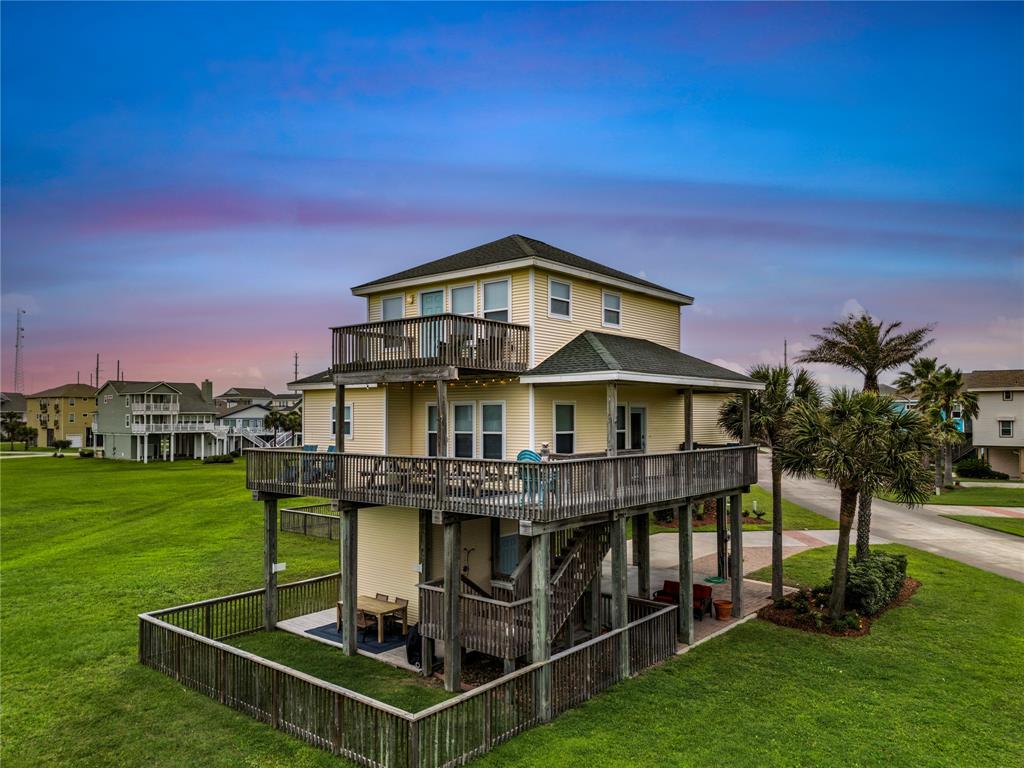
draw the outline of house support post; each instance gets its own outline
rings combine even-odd
[[[432,517],[430,509],[419,509],[419,547],[420,579],[422,583],[430,580],[430,570],[432,539]],[[434,650],[434,640],[425,636],[421,632],[421,673],[425,676],[429,676],[433,673]],[[425,606],[421,601],[419,613],[421,617],[425,616]]]
[[[600,631],[601,627],[601,572],[599,570],[592,580],[590,587],[590,598],[588,624],[591,637],[596,637]]]
[[[148,433],[143,433],[143,463],[148,465]]]
[[[345,389],[344,385],[335,385],[335,449],[338,454],[343,454],[345,441],[344,429]],[[343,487],[343,461],[340,455],[335,461],[335,478],[336,498],[341,498]]]
[[[716,533],[717,555],[717,576],[720,578],[726,578],[728,574],[728,565],[727,544],[728,536],[726,528],[726,497],[722,496],[715,499],[716,511]]]
[[[549,631],[550,549],[550,533],[543,533],[532,538],[531,546],[532,567],[531,612],[531,628],[532,662],[547,661],[550,657],[551,644]],[[536,678],[535,700],[539,721],[545,722],[551,719],[551,665],[545,665]]]
[[[277,576],[275,566],[277,561],[278,537],[278,502],[276,498],[265,498],[263,502],[264,506],[264,591],[263,609],[264,617],[264,629],[270,631],[274,629],[277,621],[278,609]]]
[[[340,601],[342,605],[342,642],[345,655],[354,656],[358,651],[357,599],[357,545],[358,535],[357,530],[358,514],[357,507],[350,504],[343,504],[340,509],[340,525],[339,548],[341,579],[340,588],[341,592]]]
[[[743,584],[742,526],[742,494],[737,493],[732,496],[730,505],[732,554],[730,562],[731,568],[731,579],[733,610],[733,615],[737,618],[741,618],[743,614],[742,596]]]
[[[621,630],[618,635],[618,648],[620,672],[620,679],[628,678],[630,673],[629,654],[629,634],[626,628],[628,621],[628,589],[626,547],[626,517],[618,517],[611,523],[612,591],[612,630]]]
[[[437,455],[440,457],[448,457],[448,433],[447,420],[448,412],[447,389],[447,382],[439,378],[436,382],[437,416]]]
[[[684,390],[684,450],[690,451],[694,449],[693,430],[693,393],[692,389]]]
[[[638,569],[638,596],[644,599],[649,599],[651,595],[650,572],[650,515],[646,513],[632,517],[633,531],[633,551],[634,563]]]
[[[443,593],[444,607],[443,611],[444,623],[442,632],[445,645],[444,684],[446,690],[451,692],[461,690],[461,637],[460,604],[461,548],[461,520],[445,520],[444,527],[444,566]]]
[[[606,420],[607,424],[606,447],[607,456],[617,456],[617,384],[609,381],[606,385]],[[606,466],[606,491],[608,498],[613,499],[617,496],[616,484],[617,478],[617,468],[615,462],[608,462]]]
[[[751,423],[750,416],[751,396],[749,391],[743,391],[742,396],[743,417],[742,424],[742,436],[741,441],[742,445],[749,445],[751,441]]]
[[[679,558],[678,573],[678,578],[680,586],[680,602],[677,616],[678,620],[678,637],[679,641],[688,645],[692,645],[694,639],[693,578],[693,563],[692,522],[694,506],[691,502],[680,507],[678,513],[678,554]]]
[[[175,447],[175,436],[174,432],[170,432],[170,460],[173,464],[174,461]]]

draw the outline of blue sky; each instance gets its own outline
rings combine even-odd
[[[11,387],[14,308],[29,308],[26,388],[33,390],[86,376],[98,351],[109,375],[118,357],[131,376],[282,386],[296,350],[307,374],[328,362],[328,326],[363,318],[349,286],[513,232],[527,234],[696,296],[682,318],[685,351],[741,367],[780,356],[783,337],[797,350],[815,330],[851,308],[912,324],[937,323],[935,353],[963,369],[1024,366],[1024,6],[1017,4],[720,5],[4,4],[2,14],[3,386]]]

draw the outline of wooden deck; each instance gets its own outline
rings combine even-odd
[[[375,375],[398,370],[419,371],[454,369],[515,373],[524,372],[529,366],[529,326],[459,315],[441,314],[353,325],[333,328],[333,373],[336,377],[357,376],[370,382]]]
[[[660,504],[670,505],[688,499],[724,495],[757,482],[756,446],[746,446],[609,457],[584,458],[534,463],[510,461],[341,453],[318,453],[278,449],[247,449],[247,486],[250,490],[285,496],[314,496],[365,505],[400,506],[454,513],[543,522],[569,520],[588,515]]]

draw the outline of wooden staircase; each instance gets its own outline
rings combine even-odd
[[[550,583],[550,604],[549,637],[554,638],[563,627],[583,595],[588,592],[595,576],[599,575],[603,561],[610,548],[610,525],[593,525],[576,529],[559,554],[553,559]]]

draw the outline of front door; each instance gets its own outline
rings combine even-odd
[[[435,322],[424,323],[420,325],[420,353],[422,357],[437,357],[439,346],[441,340],[442,322],[439,320]],[[444,311],[444,294],[443,290],[428,291],[420,293],[420,316],[441,315]]]
[[[646,451],[646,408],[639,406],[632,406],[630,409],[630,444],[629,446],[631,450],[642,451]]]

